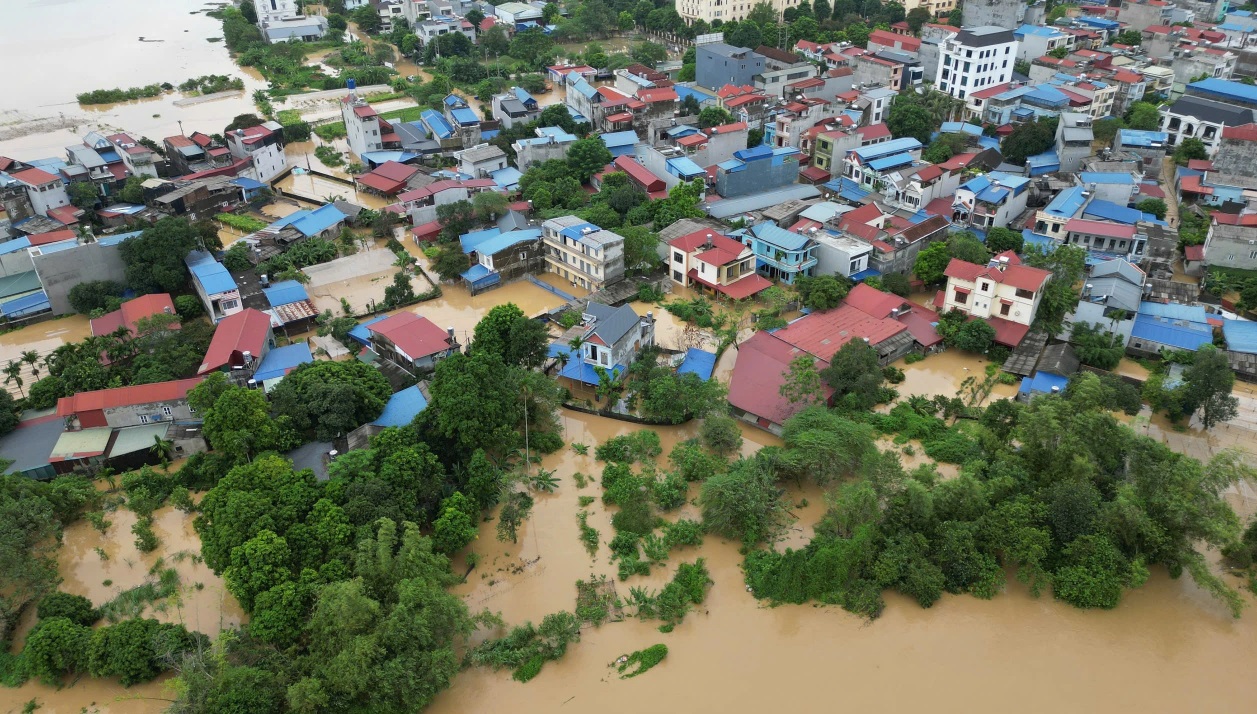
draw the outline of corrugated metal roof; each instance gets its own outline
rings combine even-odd
[[[200,283],[206,294],[211,295],[237,290],[237,285],[227,269],[209,253],[205,251],[192,251],[184,260],[196,280]]]
[[[154,446],[156,437],[164,439],[169,430],[170,423],[157,423],[118,429],[114,432],[116,435],[112,446],[109,450],[109,457],[111,458],[148,450]]]
[[[65,431],[60,435],[49,456],[49,461],[54,462],[100,456],[104,454],[113,431],[110,427],[101,427],[70,431]]]
[[[271,306],[276,307],[309,299],[307,291],[301,284],[294,280],[275,282],[271,287],[262,289]]]
[[[386,405],[384,410],[374,423],[376,426],[387,427],[399,427],[408,425],[421,412],[426,408],[428,402],[419,385],[414,385],[392,395]]]
[[[1223,323],[1223,332],[1227,342],[1227,349],[1231,351],[1253,354],[1257,354],[1257,322],[1234,319],[1225,319]]]
[[[1182,320],[1174,320],[1141,313],[1136,316],[1132,331],[1132,340],[1144,340],[1174,348],[1194,351],[1202,345],[1212,343],[1212,329],[1205,323]]]

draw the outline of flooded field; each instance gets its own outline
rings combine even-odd
[[[342,199],[368,208],[380,209],[394,202],[374,194],[358,191],[355,186],[336,182],[314,174],[304,173],[299,174],[295,171],[276,183],[277,188],[295,192],[301,195],[324,201]]]
[[[111,0],[105,3],[94,0],[5,0],[0,6],[0,64],[12,67],[27,65],[31,57],[39,57],[39,71],[10,72],[0,104],[0,155],[28,158],[64,155],[64,147],[79,141],[84,133],[102,127],[120,129],[157,140],[178,133],[181,120],[188,131],[218,132],[237,114],[255,111],[249,94],[267,85],[259,76],[235,66],[221,42],[209,43],[207,38],[222,37],[221,23],[199,12],[207,8],[204,0]],[[74,95],[96,89],[123,88],[165,82],[176,84],[209,73],[243,77],[246,90],[206,101],[191,100],[176,91],[153,99],[113,105],[79,106]]]
[[[21,376],[23,383],[21,390],[15,382],[6,383],[4,387],[16,398],[33,383],[47,374],[42,361],[60,346],[79,341],[91,336],[90,321],[85,315],[69,315],[61,318],[37,323],[0,335],[0,367],[12,361],[24,364]],[[34,351],[40,359],[33,365],[22,361],[23,353]]]

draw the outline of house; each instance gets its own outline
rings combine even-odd
[[[709,230],[700,230],[671,240],[668,244],[670,257],[669,269],[672,280],[683,287],[698,286],[700,293],[703,288],[733,299],[745,299],[773,285],[770,281],[756,273],[756,260],[750,247],[736,240]]]
[[[1113,146],[1119,155],[1134,156],[1139,160],[1146,176],[1153,179],[1159,177],[1169,138],[1168,133],[1159,131],[1146,131],[1124,128],[1119,130],[1114,140]]]
[[[89,321],[93,336],[99,337],[112,334],[120,329],[124,329],[133,336],[139,336],[138,322],[159,315],[175,315],[175,309],[170,294],[161,293],[142,296],[122,303],[120,309],[105,314]],[[181,327],[176,321],[167,328],[176,330]]]
[[[1168,134],[1170,146],[1176,146],[1187,138],[1196,138],[1202,141],[1211,157],[1215,155],[1220,144],[1224,129],[1254,123],[1254,112],[1252,108],[1195,96],[1183,96],[1175,102],[1161,109],[1162,120],[1160,130]]]
[[[268,228],[272,230],[278,230],[290,226],[295,229],[303,238],[325,238],[329,239],[338,236],[348,217],[332,202],[313,210],[305,209],[297,211],[274,222]]]
[[[416,227],[437,220],[436,207],[463,200],[471,200],[476,193],[497,189],[497,183],[492,179],[457,180],[451,179],[436,181],[423,186],[397,195],[396,200],[403,211],[409,214],[412,222]]]
[[[1134,316],[1138,312],[1144,293],[1144,287],[1147,280],[1145,272],[1130,262],[1119,258],[1100,262],[1090,267],[1090,273],[1085,281],[1080,301],[1074,311],[1066,320],[1067,324],[1087,323],[1099,325],[1104,329],[1121,335],[1126,342],[1130,339]]]
[[[1047,55],[1052,51],[1062,47],[1068,48],[1072,45],[1073,37],[1053,27],[1024,24],[1013,31],[1014,38],[1018,41],[1017,50],[1017,59],[1028,62],[1034,59]]]
[[[535,130],[536,138],[524,138],[516,140],[512,145],[516,155],[516,165],[520,171],[526,171],[533,165],[554,159],[564,160],[570,147],[579,138],[558,127],[539,127]],[[635,134],[632,140],[636,141]]]
[[[508,281],[543,271],[545,267],[545,255],[543,250],[540,227],[506,231],[496,228],[461,235],[460,240],[463,250],[471,259],[471,267],[461,275],[473,294]]]
[[[1238,378],[1248,382],[1257,381],[1257,322],[1234,319],[1224,319],[1222,326],[1223,334],[1226,339],[1228,362]]]
[[[461,351],[461,345],[457,342],[452,328],[443,330],[426,318],[410,312],[400,312],[369,326],[371,350],[410,372],[433,370],[437,362]]]
[[[780,436],[783,423],[803,408],[805,404],[789,402],[780,392],[792,361],[804,352],[772,333],[759,331],[738,346],[737,356],[729,385],[728,399],[734,416]],[[814,358],[813,367],[820,372],[830,365],[827,361]],[[822,384],[822,397],[827,403],[834,391],[827,385]]]
[[[456,94],[449,94],[443,100],[444,114],[454,132],[454,137],[457,141],[459,146],[466,147],[474,146],[481,143],[480,117],[470,107],[464,98]]]
[[[992,25],[982,25],[974,27],[966,27],[941,44],[940,60],[934,84],[941,90],[958,99],[965,99],[967,94],[1008,82],[1012,77],[1018,42],[1011,30]]]
[[[37,168],[28,168],[8,175],[24,187],[33,210],[37,215],[46,215],[52,209],[70,205],[70,201],[65,182],[59,177]]]
[[[1082,161],[1092,155],[1091,145],[1094,139],[1091,116],[1072,112],[1062,112],[1059,117],[1055,139],[1056,154],[1059,160],[1059,171],[1067,173],[1077,172]]]
[[[506,167],[508,163],[506,154],[499,147],[484,143],[454,153],[460,173],[473,178],[485,178]]]
[[[242,311],[240,290],[230,272],[207,251],[194,250],[185,258],[185,262],[192,276],[193,287],[201,300],[211,321],[216,323],[228,316]]]
[[[1037,311],[1046,284],[1053,274],[1049,271],[1023,265],[1011,251],[994,258],[986,267],[952,258],[943,274],[948,278],[941,308],[948,311],[955,310],[987,321],[996,331],[996,343],[1015,348],[1026,335]]]
[[[1251,225],[1245,225],[1241,222],[1233,223],[1225,223],[1215,218],[1212,222],[1204,245],[1203,258],[1206,265],[1210,267],[1233,268],[1248,270],[1257,270],[1257,230]]]
[[[520,31],[537,27],[542,20],[542,9],[530,4],[521,2],[506,2],[493,7],[493,13],[497,18],[499,23],[506,25],[516,31]]]
[[[395,196],[409,188],[409,182],[420,173],[418,168],[393,161],[386,161],[368,173],[358,176],[355,181],[361,189],[385,196]]]
[[[792,285],[799,276],[813,276],[817,260],[817,247],[815,243],[802,235],[783,229],[770,222],[763,222],[737,232],[743,243],[750,248],[756,259],[757,271],[769,278],[777,279]]]
[[[727,198],[768,191],[796,183],[799,172],[799,150],[793,147],[774,148],[765,144],[754,147],[735,151],[733,158],[718,164],[715,179],[715,189],[720,196]]]
[[[564,216],[544,221],[542,230],[547,270],[557,274],[575,284],[592,291],[601,289],[622,279],[625,271],[624,238],[575,216]]]
[[[200,132],[193,132],[191,136],[179,135],[163,138],[163,144],[170,169],[170,175],[180,176],[226,166],[231,163],[230,151],[215,142],[208,136]]]
[[[640,163],[633,156],[623,155],[615,158],[608,170],[594,177],[591,183],[596,188],[601,190],[602,177],[607,173],[618,171],[626,174],[632,184],[652,198],[661,198],[666,197],[667,186],[664,179],[656,175]]]
[[[388,125],[366,101],[356,93],[356,82],[352,79],[348,79],[349,93],[341,99],[341,114],[346,130],[348,144],[351,152],[360,157],[370,152],[379,151],[385,148],[385,135],[390,129]]]
[[[220,320],[218,324],[197,374],[201,376],[217,371],[229,371],[244,370],[251,373],[255,366],[276,345],[269,316],[258,310],[247,308]]]
[[[1026,209],[1029,193],[1030,179],[1001,172],[992,172],[985,175],[977,176],[957,188],[952,205],[952,222],[971,225],[982,230],[993,227],[1006,227]]]
[[[722,42],[699,44],[696,49],[696,81],[700,86],[715,90],[727,84],[740,85],[753,85],[755,76],[765,72],[765,58],[750,49],[731,46]]]
[[[267,122],[261,125],[228,132],[225,137],[230,156],[237,160],[249,159],[252,163],[253,178],[261,183],[268,184],[288,168],[282,126],[275,122]]]
[[[158,176],[155,160],[155,152],[125,133],[118,133],[106,137],[131,175],[154,178]]]
[[[187,393],[202,381],[200,377],[188,379],[77,393],[58,400],[56,415],[65,420],[66,429],[72,431],[91,428],[108,427],[116,429],[164,421],[184,421],[196,419],[187,401]]]
[[[631,131],[619,131],[621,132],[604,133],[599,136],[614,158],[633,154],[634,147],[640,140],[635,132]]]
[[[1067,385],[1070,377],[1078,371],[1081,364],[1072,347],[1067,343],[1057,343],[1045,348],[1039,358],[1033,376],[1023,377],[1016,397],[1018,401],[1029,402],[1036,396],[1046,394],[1057,394],[1063,392]]]
[[[1162,350],[1184,350],[1193,352],[1203,345],[1212,343],[1214,332],[1204,307],[1199,305],[1191,306],[1175,303],[1163,303],[1143,301],[1135,318],[1130,340],[1127,345],[1127,353],[1137,357],[1159,357]]]
[[[1065,244],[1082,246],[1092,253],[1101,253],[1125,257],[1129,260],[1136,260],[1143,252],[1146,236],[1138,235],[1136,226],[1113,222],[1075,218],[1065,222]]]
[[[308,344],[303,340],[296,343],[272,349],[258,362],[250,380],[250,386],[261,386],[265,393],[269,393],[279,384],[288,373],[304,364],[312,363],[314,359]]]
[[[582,335],[579,355],[573,355],[568,350],[569,358],[559,372],[559,376],[585,385],[597,385],[600,381],[596,368],[615,374],[623,375],[627,371],[626,367],[636,360],[641,351],[654,345],[655,331],[655,321],[651,312],[640,318],[630,305],[613,307],[590,301],[586,305],[582,315],[582,324],[586,327]],[[562,350],[567,346],[557,346]]]
[[[268,0],[255,3],[257,10],[257,24],[264,38],[271,44],[294,41],[314,41],[323,37],[328,29],[327,19],[320,15],[304,15],[296,0]]]
[[[504,94],[493,97],[492,104],[492,116],[500,122],[504,128],[511,128],[518,124],[525,124],[536,120],[540,115],[541,109],[537,101],[530,93],[519,87],[513,87]]]

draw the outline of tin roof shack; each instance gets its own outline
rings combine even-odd
[[[401,312],[368,326],[372,351],[410,373],[426,372],[435,368],[437,362],[462,350],[455,337],[453,328],[443,330],[426,318],[410,312]]]
[[[187,402],[187,393],[200,382],[201,378],[188,379],[78,393],[58,400],[57,415],[65,419],[67,430],[74,430],[101,427],[121,428],[164,421],[189,421],[196,420]]]
[[[1148,357],[1159,356],[1162,349],[1194,351],[1203,345],[1213,343],[1214,329],[1209,323],[1207,313],[1203,306],[1191,306],[1174,303],[1157,303],[1145,301],[1141,305],[1134,322],[1131,338],[1127,346],[1127,354],[1138,357]]]
[[[1223,323],[1223,333],[1226,339],[1228,360],[1232,369],[1240,379],[1250,382],[1257,382],[1257,322],[1231,319],[1225,319]]]
[[[242,188],[234,182],[235,176],[213,176],[208,178],[168,181],[153,190],[156,194],[150,201],[150,205],[169,215],[186,216],[191,220],[197,220],[229,209],[243,200]]]

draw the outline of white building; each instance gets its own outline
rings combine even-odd
[[[1061,47],[1070,48],[1073,44],[1073,36],[1053,27],[1049,27],[1023,24],[1013,34],[1018,43],[1017,52],[1017,58],[1028,62],[1034,59],[1048,55],[1051,51]]]
[[[228,132],[225,138],[232,157],[238,160],[248,158],[252,159],[254,178],[260,182],[267,183],[287,168],[287,164],[281,125],[275,122],[267,122],[262,125]]]
[[[963,100],[970,93],[1005,83],[1011,79],[1016,58],[1018,43],[1011,30],[993,26],[981,26],[962,29],[941,44],[940,57],[935,83],[937,89]]]
[[[1196,138],[1202,141],[1211,157],[1216,153],[1220,144],[1224,127],[1245,125],[1254,121],[1254,109],[1247,108],[1193,96],[1183,96],[1172,104],[1161,109],[1161,130],[1169,135],[1169,145],[1176,146],[1188,138]]]
[[[109,135],[108,139],[116,148],[117,152],[133,176],[146,176],[152,178],[157,178],[158,174],[156,169],[154,152],[125,133]]]
[[[505,168],[508,164],[507,155],[497,146],[485,143],[453,153],[458,163],[458,169],[460,173],[475,178],[487,178],[494,172]]]
[[[597,290],[622,279],[625,271],[624,252],[624,238],[575,216],[564,216],[545,221],[542,227],[547,272],[554,272],[574,284],[589,290]]]
[[[257,25],[268,42],[276,43],[294,40],[310,41],[320,39],[326,34],[328,28],[327,19],[319,15],[305,15],[300,11],[295,0],[253,0],[258,19]]]
[[[953,258],[944,272],[948,279],[945,294],[945,311],[957,310],[983,319],[996,318],[1027,326],[1032,323],[1041,299],[1044,287],[1052,275],[1050,271],[1021,265],[1015,256],[1001,255],[985,267]]]
[[[716,20],[727,22],[733,20],[740,21],[745,19],[757,3],[752,0],[676,0],[675,7],[677,12],[689,25],[701,19],[709,24]],[[766,0],[778,16],[788,8],[793,8],[799,6],[799,0]]]
[[[64,181],[59,177],[37,168],[31,168],[10,174],[12,178],[23,184],[35,214],[46,215],[49,210],[69,205],[70,201]]]
[[[356,94],[354,82],[350,79],[349,94],[341,100],[342,120],[345,124],[348,143],[351,151],[360,157],[365,153],[383,149],[383,137],[378,114],[367,102]]]

